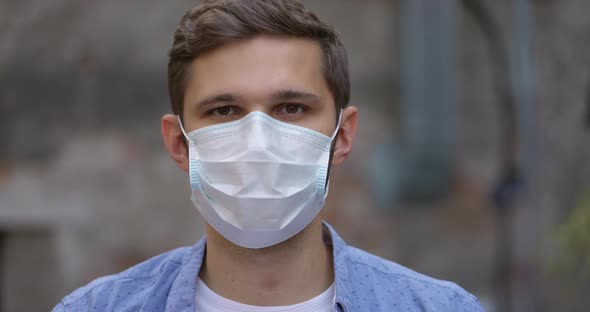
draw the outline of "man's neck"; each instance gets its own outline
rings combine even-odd
[[[228,299],[247,304],[262,306],[272,306],[289,305],[303,302],[320,294],[330,286],[334,279],[334,273],[331,249],[323,243],[321,219],[318,215],[307,228],[290,239],[277,245],[261,249],[248,249],[237,246],[226,240],[211,227],[207,226],[207,239],[206,254],[199,276],[208,287],[218,294]]]

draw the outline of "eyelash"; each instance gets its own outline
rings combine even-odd
[[[205,113],[209,116],[218,117],[225,117],[234,115],[236,111],[237,112],[239,113],[240,108],[236,106],[226,105],[228,106],[222,106],[211,109]],[[275,111],[279,111],[279,114],[288,115],[292,115],[288,113],[284,113],[280,112],[281,110],[285,109],[289,106],[293,105],[298,107],[301,111],[302,112],[294,113],[293,116],[294,114],[303,113],[309,111],[309,107],[305,105],[298,103],[281,103],[275,110]],[[226,108],[234,111],[233,115],[229,113],[226,115],[220,114],[216,114],[217,111],[221,109],[226,109]]]
[[[303,113],[308,111],[309,109],[310,108],[302,104],[298,103],[284,103],[279,106],[279,110],[281,110],[285,109],[289,106],[296,106],[302,111],[297,113]]]
[[[230,116],[233,114],[221,115],[223,114],[216,114],[216,113],[218,110],[227,108],[232,110],[235,111],[239,111],[239,108],[235,106],[232,106],[228,105],[226,106],[222,106],[211,109],[205,113],[209,116],[219,117]]]

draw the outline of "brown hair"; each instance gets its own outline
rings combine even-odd
[[[338,34],[333,27],[320,21],[317,16],[295,0],[207,0],[186,12],[175,31],[173,45],[169,52],[168,75],[168,86],[173,113],[182,116],[184,95],[189,66],[192,61],[201,54],[229,42],[246,38],[261,34],[268,34],[301,37],[317,40],[321,46],[323,54],[323,69],[324,77],[335,101],[337,112],[348,105],[350,88],[346,51]]]

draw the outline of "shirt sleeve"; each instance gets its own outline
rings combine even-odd
[[[470,294],[466,295],[468,296],[463,296],[461,301],[461,306],[456,308],[454,311],[469,312],[485,312],[485,310],[481,305],[478,299],[474,296]]]
[[[54,307],[51,312],[66,312],[65,307],[62,303],[60,303]]]

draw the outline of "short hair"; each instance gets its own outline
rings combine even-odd
[[[182,116],[184,97],[191,62],[201,54],[227,43],[264,34],[308,38],[319,41],[322,52],[322,69],[324,78],[334,99],[337,113],[348,105],[350,94],[350,86],[346,51],[339,35],[333,27],[323,22],[312,12],[306,9],[302,4],[295,0],[205,0],[199,5],[187,11],[182,18],[174,34],[174,39],[172,47],[169,51],[168,76],[168,86],[172,109],[176,115]]]

